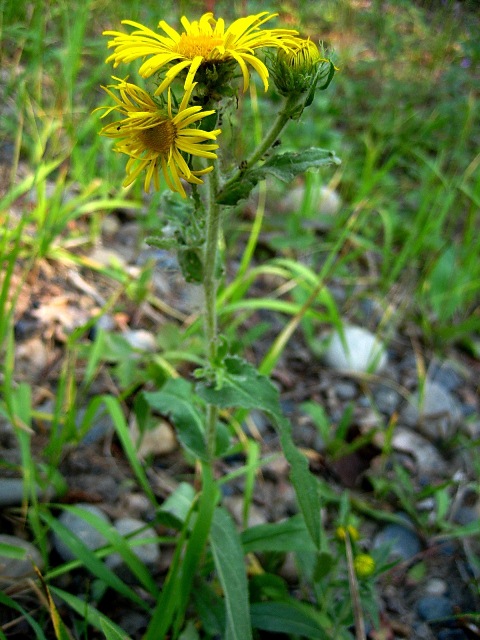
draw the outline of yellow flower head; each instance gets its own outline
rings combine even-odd
[[[357,528],[352,525],[346,526],[348,527],[340,526],[336,529],[336,535],[339,540],[344,541],[348,535],[350,540],[355,541],[359,540],[360,534]]]
[[[354,562],[354,568],[356,573],[359,577],[364,578],[368,577],[374,573],[375,569],[375,561],[371,555],[365,554],[360,554],[355,557]]]
[[[107,45],[115,51],[107,58],[107,62],[113,61],[115,67],[124,62],[129,62],[140,58],[145,59],[139,70],[140,75],[147,78],[164,67],[168,68],[164,79],[155,93],[161,94],[182,71],[188,70],[185,82],[185,90],[190,88],[200,67],[223,62],[237,62],[243,75],[243,91],[249,87],[249,65],[260,75],[266,91],[268,87],[268,71],[264,63],[255,56],[255,50],[261,47],[270,47],[283,48],[295,39],[296,31],[283,29],[260,29],[262,25],[277,15],[264,12],[235,20],[226,30],[223,18],[215,19],[212,12],[201,15],[200,20],[191,22],[184,16],[180,19],[184,30],[180,34],[164,21],[160,21],[158,26],[166,35],[158,33],[138,23],[128,20],[121,22],[137,29],[129,34],[113,31],[105,31],[103,35],[114,36]]]
[[[219,146],[214,143],[221,130],[205,131],[191,126],[215,111],[202,111],[200,106],[188,106],[194,84],[185,92],[180,104],[174,113],[171,93],[169,89],[166,109],[162,109],[143,89],[125,80],[114,78],[119,83],[103,89],[116,101],[114,106],[99,108],[106,110],[102,118],[115,111],[121,114],[123,118],[103,127],[99,134],[118,140],[114,149],[130,156],[126,166],[126,177],[122,186],[131,185],[144,170],[146,170],[144,187],[147,192],[153,179],[154,188],[159,190],[159,169],[161,169],[166,182],[170,189],[186,196],[181,180],[196,184],[202,184],[202,180],[198,177],[212,170],[212,166],[193,172],[184,156],[197,156],[210,159],[217,159],[214,151]]]

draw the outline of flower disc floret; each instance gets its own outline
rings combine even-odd
[[[200,170],[192,170],[187,161],[190,156],[212,159],[218,158],[213,151],[219,147],[215,142],[221,130],[207,131],[194,127],[205,117],[216,112],[212,110],[204,110],[199,106],[188,106],[195,83],[184,94],[178,109],[173,109],[171,92],[169,89],[166,109],[161,108],[147,92],[133,83],[115,78],[119,84],[102,87],[114,101],[115,105],[101,108],[106,110],[102,118],[113,112],[119,113],[124,117],[103,127],[99,134],[117,140],[113,150],[129,155],[126,167],[126,177],[122,186],[131,185],[142,172],[146,171],[144,190],[148,191],[152,182],[156,190],[160,189],[159,174],[160,168],[169,188],[185,197],[186,193],[181,180],[196,184],[203,184],[200,176],[212,170],[212,165]]]
[[[197,72],[201,66],[234,61],[239,66],[243,77],[243,91],[247,90],[250,78],[249,65],[257,72],[267,91],[268,85],[268,71],[266,66],[255,54],[255,50],[264,47],[286,48],[295,41],[296,31],[284,29],[261,29],[263,25],[277,15],[265,11],[254,15],[237,19],[226,29],[223,18],[215,19],[212,12],[203,14],[199,20],[190,22],[184,15],[181,20],[184,31],[179,33],[164,21],[159,22],[158,27],[165,35],[156,32],[134,21],[125,20],[121,23],[134,27],[134,31],[129,34],[116,31],[105,31],[103,35],[114,36],[107,45],[115,51],[107,58],[107,62],[113,62],[115,67],[124,62],[130,62],[140,58],[144,60],[139,70],[140,75],[146,78],[159,71],[166,69],[166,75],[155,93],[161,94],[181,72],[187,72],[184,86],[186,90],[190,88]]]

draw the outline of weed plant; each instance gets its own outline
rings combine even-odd
[[[176,24],[180,14],[195,18],[204,12],[204,2],[164,2],[159,16],[158,3],[94,0],[82,3],[1,0],[0,163],[0,348],[2,355],[0,415],[17,437],[20,461],[0,460],[0,474],[18,473],[23,479],[23,503],[7,515],[40,550],[44,567],[34,579],[0,591],[0,638],[9,638],[21,619],[35,638],[126,638],[110,601],[140,611],[146,621],[145,638],[248,638],[270,632],[302,638],[365,638],[364,618],[378,624],[375,580],[390,567],[386,550],[377,550],[366,564],[354,566],[363,549],[357,535],[365,517],[386,521],[396,519],[377,501],[391,496],[422,531],[451,537],[479,534],[478,526],[454,527],[446,517],[451,501],[447,486],[426,486],[420,498],[435,498],[436,522],[426,521],[409,499],[414,489],[403,469],[374,480],[375,503],[336,489],[308,472],[303,454],[289,441],[284,447],[305,497],[298,496],[299,512],[284,521],[248,526],[255,484],[262,469],[273,459],[239,426],[250,419],[248,402],[234,412],[222,405],[217,446],[223,460],[242,460],[222,477],[200,470],[196,457],[206,396],[191,403],[191,388],[181,375],[205,364],[201,321],[170,307],[151,293],[152,264],[132,275],[123,265],[99,265],[87,257],[102,233],[102,222],[110,212],[135,213],[145,238],[155,232],[162,193],[145,197],[138,183],[123,190],[124,159],[111,152],[111,142],[98,136],[99,124],[91,111],[105,102],[99,87],[109,82],[103,29],[116,29],[125,17],[154,27],[161,18]],[[289,2],[278,19],[333,48],[338,72],[328,91],[319,93],[296,127],[287,128],[281,138],[281,151],[295,151],[315,145],[338,152],[342,165],[306,174],[303,203],[280,216],[268,208],[274,197],[285,198],[294,186],[261,181],[249,217],[243,202],[225,219],[225,255],[230,268],[218,292],[219,323],[234,357],[256,354],[260,384],[277,367],[293,334],[300,330],[313,359],[319,350],[318,327],[336,326],[366,298],[378,301],[384,313],[383,323],[414,327],[424,346],[442,355],[454,344],[479,358],[480,306],[479,220],[480,200],[480,134],[478,100],[479,16],[467,3],[386,2],[327,1],[319,4]],[[110,416],[116,439],[137,486],[151,503],[158,534],[154,541],[172,552],[167,575],[157,580],[135,554],[136,539],[123,537],[91,513],[61,500],[65,487],[58,465],[89,431],[102,411]],[[25,284],[50,265],[63,272],[74,269],[111,284],[96,316],[66,336],[51,406],[45,411],[38,407],[35,385],[19,378],[16,363],[16,310]],[[152,427],[152,408],[176,423],[189,473],[166,500],[160,499],[151,483],[151,470],[140,458],[128,424],[133,414],[144,431]],[[98,317],[146,302],[170,319],[159,332],[156,353],[137,353],[123,336],[98,328]],[[263,133],[261,114],[275,118],[280,102],[264,98],[261,86],[253,85],[249,98],[238,103],[246,134],[231,139],[231,158],[247,155]],[[331,456],[353,451],[358,444],[346,442],[351,415],[344,415],[334,433],[322,407],[310,402],[302,408],[312,416]],[[315,230],[315,193],[327,183],[338,191],[344,204],[325,232]],[[104,536],[107,545],[93,552],[63,526],[56,516],[65,510],[77,514]],[[239,531],[226,511],[214,507],[231,480],[243,480],[243,526]],[[229,19],[270,9],[259,2],[216,3],[215,12]],[[63,540],[77,559],[54,563],[49,545],[52,532]],[[297,561],[298,585],[292,590],[278,570],[287,555]],[[103,559],[118,552],[130,572],[128,581],[116,574]],[[101,372],[108,369],[115,393],[98,395],[92,391]],[[340,282],[349,294],[346,309],[336,300],[330,285]],[[67,588],[72,575],[88,576],[84,593]],[[21,549],[0,542],[2,557],[21,558]],[[55,504],[42,496],[52,485],[59,499]],[[272,316],[281,325],[267,344]],[[178,200],[168,199],[169,210],[177,214]],[[248,322],[262,312],[265,323]],[[267,293],[257,283],[275,283]],[[330,517],[320,520],[319,503]],[[267,399],[260,409],[273,413]]]

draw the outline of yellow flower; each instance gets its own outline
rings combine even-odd
[[[243,76],[243,91],[249,87],[249,65],[260,75],[266,91],[268,87],[268,71],[264,63],[255,56],[255,50],[261,47],[286,47],[298,32],[293,30],[279,29],[259,29],[262,25],[277,15],[265,11],[257,14],[235,20],[226,30],[223,18],[215,19],[212,12],[203,14],[199,20],[191,22],[184,16],[180,19],[184,30],[181,34],[161,20],[157,26],[167,35],[162,35],[136,22],[125,20],[121,22],[137,29],[129,34],[113,31],[105,31],[103,35],[114,36],[107,45],[115,51],[107,58],[107,62],[113,61],[116,68],[120,63],[145,58],[139,70],[140,75],[147,78],[164,67],[169,66],[163,81],[157,89],[156,94],[162,93],[180,72],[188,69],[184,89],[189,89],[199,68],[218,63],[233,62],[238,64]]]
[[[375,561],[371,555],[365,554],[360,554],[355,557],[354,562],[354,567],[355,571],[358,576],[363,578],[368,577],[374,573],[375,569]]]
[[[213,151],[219,147],[213,143],[222,130],[206,131],[189,126],[216,112],[210,110],[204,112],[200,106],[188,106],[194,83],[185,93],[175,114],[172,105],[172,97],[169,89],[167,106],[164,110],[152,99],[148,93],[136,85],[114,77],[118,84],[102,88],[116,101],[114,106],[100,108],[106,110],[102,118],[115,111],[125,117],[103,127],[99,134],[118,140],[114,149],[130,156],[126,166],[126,177],[122,186],[127,186],[134,182],[141,173],[146,170],[144,188],[147,192],[153,179],[154,188],[159,190],[159,169],[161,169],[166,182],[170,189],[186,196],[181,179],[191,183],[202,184],[202,180],[198,177],[212,170],[212,165],[197,171],[192,171],[184,156],[197,156],[210,159],[216,159],[216,155]],[[111,88],[118,92],[118,97]]]
[[[348,525],[348,527],[340,526],[336,529],[336,535],[338,539],[344,541],[348,535],[351,541],[357,541],[360,536],[358,529],[352,525]]]

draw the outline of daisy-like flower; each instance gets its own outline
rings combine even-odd
[[[216,112],[212,110],[205,111],[199,106],[188,106],[195,83],[185,92],[178,109],[173,109],[171,91],[169,90],[166,108],[162,109],[147,92],[136,85],[114,77],[118,84],[102,88],[116,101],[112,107],[99,107],[106,110],[102,118],[115,111],[125,117],[103,127],[99,134],[118,140],[113,149],[129,156],[126,168],[126,177],[123,183],[124,188],[133,183],[142,172],[146,171],[144,190],[148,191],[152,182],[156,190],[160,189],[159,170],[161,169],[168,187],[186,197],[181,179],[193,184],[203,184],[202,180],[198,177],[212,170],[212,165],[196,172],[191,169],[186,159],[189,155],[210,159],[217,159],[214,151],[219,145],[214,143],[221,130],[207,131],[190,126]]]
[[[264,63],[255,56],[255,50],[261,47],[286,48],[296,35],[298,31],[283,29],[261,29],[260,27],[278,14],[264,12],[235,20],[226,30],[224,19],[214,19],[213,12],[202,14],[200,20],[190,22],[185,16],[180,19],[184,30],[181,34],[161,20],[158,25],[165,35],[156,32],[136,22],[125,20],[121,22],[137,29],[129,34],[113,31],[105,31],[103,35],[114,36],[107,45],[115,51],[107,58],[107,62],[113,61],[115,67],[124,62],[128,62],[141,58],[145,59],[139,70],[140,75],[147,78],[164,67],[168,68],[164,79],[155,93],[161,94],[182,71],[188,70],[185,82],[185,89],[189,89],[200,67],[227,62],[238,63],[243,76],[243,91],[247,90],[250,78],[248,64],[258,73],[267,91],[268,85],[268,70]]]

